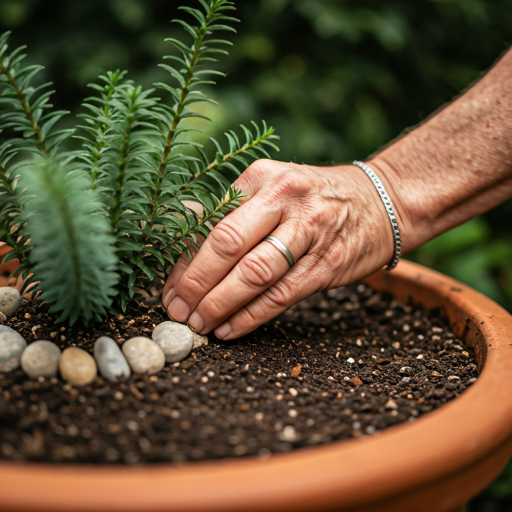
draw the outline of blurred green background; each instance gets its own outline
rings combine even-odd
[[[222,69],[228,74],[210,94],[222,104],[207,113],[213,117],[212,134],[216,136],[240,123],[265,118],[282,136],[280,160],[314,164],[340,163],[367,156],[458,94],[491,65],[512,42],[512,0],[238,0],[237,5],[241,22],[230,57],[223,60]],[[87,84],[94,81],[99,72],[118,68],[130,70],[130,77],[146,86],[168,77],[156,65],[164,54],[173,51],[163,40],[179,30],[168,22],[177,15],[177,5],[195,5],[195,1],[133,0],[0,0],[0,31],[13,30],[12,45],[29,44],[30,61],[46,65],[45,79],[54,81],[58,93],[53,104],[79,114],[81,100],[88,95]],[[407,257],[437,269],[471,285],[512,310],[512,200],[433,241]],[[469,512],[488,512],[512,510],[512,466],[496,482],[470,505]]]

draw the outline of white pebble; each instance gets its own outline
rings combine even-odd
[[[50,378],[56,376],[58,372],[59,362],[61,355],[61,351],[57,345],[49,341],[44,340],[40,340],[32,343],[26,348],[21,357],[21,366],[23,370],[30,378],[35,379],[42,377]]]
[[[142,337],[134,337],[124,343],[122,347],[122,351],[134,373],[141,374],[154,374],[159,372],[165,366],[165,355],[159,345],[148,338]]]
[[[20,364],[20,360],[23,352],[27,346],[25,339],[18,333],[12,329],[6,326],[0,326],[0,372],[10,372],[18,368]]]
[[[84,386],[94,381],[97,376],[97,368],[93,357],[85,351],[76,347],[67,347],[62,353],[59,363],[59,367],[62,378],[67,382],[73,385],[80,386]]]
[[[152,336],[153,341],[158,344],[164,353],[166,362],[171,363],[180,361],[187,357],[194,345],[194,332],[185,325],[176,322],[166,321],[158,325],[153,331]]]
[[[21,296],[19,292],[16,288],[8,287],[0,287],[0,311],[8,318],[12,317],[17,311],[21,305],[22,300]]]
[[[351,357],[347,359],[347,362],[351,364],[352,364],[356,361]]]
[[[100,375],[107,380],[111,382],[116,382],[127,379],[131,375],[131,371],[127,361],[117,343],[112,339],[103,335],[95,341],[94,348],[94,357],[96,361]]]
[[[298,437],[297,433],[294,427],[290,425],[286,425],[283,429],[279,436],[282,440],[292,442],[297,441]]]

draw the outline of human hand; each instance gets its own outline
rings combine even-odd
[[[163,302],[171,318],[179,322],[187,322],[194,331],[204,334],[214,330],[217,337],[226,340],[240,337],[273,318],[291,306],[315,292],[348,284],[370,274],[391,261],[394,248],[389,218],[374,186],[362,170],[354,166],[318,167],[258,159],[233,184],[249,198],[217,225],[192,260],[182,257],[169,275],[163,294]],[[291,251],[297,263],[291,268],[279,250],[270,243],[261,241],[269,234],[275,236]]]

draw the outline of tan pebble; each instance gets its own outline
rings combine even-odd
[[[69,383],[78,386],[84,386],[93,382],[97,376],[97,368],[93,357],[85,351],[76,347],[69,347],[63,351],[59,363],[59,367],[62,378]]]
[[[40,340],[32,343],[26,348],[21,357],[21,366],[24,371],[30,378],[35,379],[42,377],[51,378],[57,376],[59,361],[61,355],[61,351],[54,343],[44,340]]]
[[[122,347],[122,351],[134,373],[151,375],[157,373],[162,370],[165,364],[165,355],[159,345],[148,338],[142,337],[134,337],[124,343]]]
[[[199,347],[208,345],[208,338],[207,336],[203,336],[197,333],[193,332],[193,345],[192,350],[199,348]]]
[[[385,403],[385,408],[390,409],[397,409],[398,406],[394,400],[390,398],[386,404]]]

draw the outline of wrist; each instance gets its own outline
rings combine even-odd
[[[423,191],[416,188],[410,188],[401,171],[394,166],[389,160],[379,155],[365,162],[374,171],[382,183],[390,199],[398,224],[400,231],[402,243],[402,253],[404,254],[413,250],[429,240],[428,223],[424,223],[421,211],[422,198],[421,194]]]
[[[362,169],[354,165],[343,165],[339,174],[342,178],[341,187],[345,191],[349,182],[353,188],[349,194],[352,205],[353,217],[357,219],[355,228],[361,241],[361,246],[358,250],[360,254],[366,254],[365,258],[358,259],[361,266],[357,271],[358,275],[354,279],[367,275],[391,263],[395,252],[394,236],[390,220],[384,204],[375,186]]]

